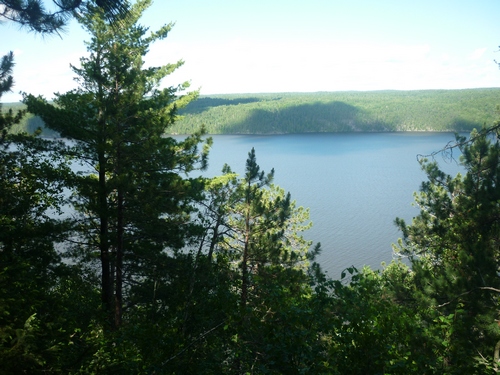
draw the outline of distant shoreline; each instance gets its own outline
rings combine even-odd
[[[500,88],[481,88],[475,89],[440,90],[409,90],[351,91],[300,93],[224,94],[216,95],[203,95],[179,111],[180,117],[170,129],[169,135],[183,135],[190,134],[204,127],[207,134],[258,135],[310,133],[428,132],[469,132],[474,128],[480,128],[484,125],[489,125],[498,120],[498,107],[500,103]],[[28,114],[23,121],[14,131],[25,131],[32,132],[44,124],[38,117]],[[5,103],[2,110],[23,108],[23,103]],[[44,136],[52,135],[45,131]]]

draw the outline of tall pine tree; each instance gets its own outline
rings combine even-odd
[[[227,272],[231,283],[232,305],[226,314],[224,354],[218,353],[229,365],[228,373],[297,373],[310,369],[312,356],[305,353],[311,350],[311,343],[303,338],[316,334],[306,328],[311,322],[311,307],[308,303],[311,296],[310,280],[307,272],[309,263],[319,251],[319,246],[311,250],[312,241],[305,240],[301,233],[311,227],[308,210],[298,206],[284,190],[273,184],[274,170],[266,174],[258,165],[254,148],[248,154],[244,176],[240,178],[226,165],[223,170],[224,175],[213,179],[207,184],[206,199],[203,203],[203,223],[206,230],[201,238],[200,250],[205,249],[208,259],[221,272]],[[215,288],[208,295],[216,292]]]
[[[421,213],[408,225],[401,219],[395,220],[404,235],[398,251],[410,257],[417,290],[416,297],[421,307],[429,309],[428,324],[432,324],[432,319],[449,326],[442,339],[446,343],[445,350],[441,352],[444,369],[448,373],[476,373],[478,365],[480,374],[487,370],[477,363],[491,363],[495,346],[500,338],[498,326],[498,299],[500,291],[500,280],[497,275],[500,265],[500,218],[499,214],[500,190],[500,147],[498,125],[492,128],[472,132],[469,139],[459,136],[456,145],[462,153],[460,160],[467,173],[453,177],[440,170],[436,162],[424,159],[420,162],[429,180],[422,184],[420,193],[415,196]]]
[[[48,128],[56,131],[69,141],[63,154],[81,165],[80,170],[66,184],[73,192],[73,204],[79,215],[76,251],[82,261],[91,262],[97,257],[100,269],[102,302],[110,328],[117,329],[122,323],[123,309],[128,283],[134,283],[147,276],[153,267],[161,267],[167,248],[177,249],[183,246],[192,228],[190,222],[191,202],[200,196],[201,181],[183,178],[181,174],[194,170],[198,161],[201,168],[205,165],[207,147],[200,153],[201,132],[180,141],[164,136],[168,128],[175,120],[177,110],[196,97],[198,92],[179,94],[188,88],[188,83],[159,90],[160,81],[182,65],[182,61],[158,67],[144,68],[144,58],[151,44],[166,37],[173,25],[166,25],[157,31],[148,33],[148,29],[138,24],[139,18],[152,1],[142,0],[133,5],[127,15],[121,19],[119,30],[107,20],[104,12],[99,11],[81,16],[78,20],[91,35],[91,40],[87,43],[89,56],[81,59],[81,68],[73,67],[80,88],[56,96],[53,105],[42,98],[28,95],[24,99],[29,111],[40,116]]]

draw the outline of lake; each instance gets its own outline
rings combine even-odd
[[[332,278],[339,278],[342,270],[352,265],[360,269],[364,264],[379,269],[382,262],[390,262],[393,258],[392,245],[401,235],[393,223],[397,216],[409,221],[418,213],[418,209],[412,206],[414,192],[418,190],[425,177],[417,160],[417,154],[426,155],[441,149],[455,137],[452,133],[351,133],[347,134],[329,133],[270,135],[213,135],[214,144],[209,156],[209,168],[205,175],[210,176],[220,175],[225,162],[237,173],[243,174],[248,153],[254,146],[259,166],[267,172],[275,168],[275,183],[290,193],[299,206],[309,207],[313,228],[304,234],[306,238],[321,243],[323,251],[318,260]],[[461,170],[459,166],[438,156],[437,160],[443,170],[454,175]]]

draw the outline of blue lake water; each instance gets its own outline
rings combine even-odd
[[[393,222],[397,216],[409,221],[418,213],[418,209],[412,206],[413,194],[426,178],[417,161],[417,154],[426,155],[441,149],[455,137],[452,133],[353,133],[349,134],[304,134],[253,136],[243,135],[214,135],[214,145],[209,156],[209,168],[205,175],[211,176],[220,175],[223,164],[227,162],[236,173],[243,173],[248,153],[254,146],[258,163],[265,172],[275,169],[275,183],[290,193],[299,206],[309,207],[313,228],[305,233],[305,237],[321,244],[323,250],[318,260],[331,277],[339,278],[342,270],[352,265],[361,268],[364,264],[379,269],[382,262],[390,262],[393,258],[392,244],[401,236]],[[436,160],[446,172],[455,175],[461,168],[455,163],[438,156]]]

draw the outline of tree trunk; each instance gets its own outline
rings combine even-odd
[[[98,154],[99,164],[99,206],[100,204],[99,217],[100,224],[99,233],[99,242],[101,266],[101,300],[105,311],[110,328],[113,326],[113,315],[112,311],[113,301],[113,282],[111,272],[111,263],[108,236],[108,218],[107,205],[106,182],[105,157],[103,150],[99,150]]]
[[[124,200],[123,187],[118,187],[117,218],[117,235],[116,258],[116,273],[115,296],[115,328],[120,327],[122,322],[122,314],[123,298],[122,294],[123,290],[123,268],[124,246]]]
[[[498,365],[500,361],[500,341],[498,341],[495,346],[494,353],[494,366],[496,371],[498,371]]]
[[[240,303],[243,312],[247,304],[248,292],[248,282],[249,284],[248,275],[249,277],[248,270],[249,246],[250,236],[250,219],[248,213],[245,218],[245,236],[243,253],[241,266],[242,270],[242,279],[241,294]]]

